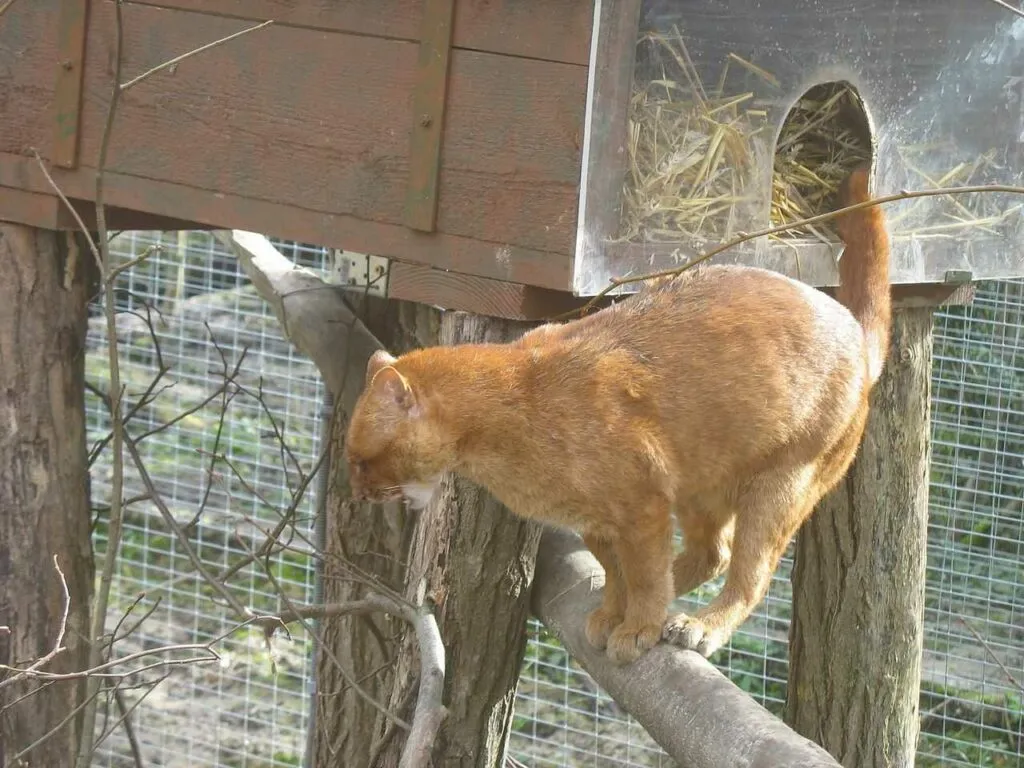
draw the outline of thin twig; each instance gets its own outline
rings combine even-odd
[[[85,224],[80,215],[57,184],[48,170],[41,156],[35,148],[31,148],[30,150],[46,180],[55,193],[72,216],[86,239],[100,273],[103,278],[105,269],[100,251],[89,229]]]
[[[962,616],[957,616],[958,620],[967,628],[1001,669],[1011,683],[1024,693],[1024,686],[1019,682],[995,653],[991,646],[975,628]]]
[[[112,281],[121,273],[136,266],[162,250],[162,246],[158,244],[147,246],[142,254],[112,268],[107,277],[107,281]]]
[[[274,23],[272,19],[259,24],[242,30],[207,44],[164,62],[122,84],[119,89],[125,91],[158,72],[178,64],[187,59],[242,36],[266,27]]]
[[[116,684],[113,690],[114,697],[121,719],[96,740],[96,746],[99,746],[116,727],[119,722],[123,724],[125,732],[136,768],[146,768],[140,745],[130,716],[136,707],[161,683],[170,675],[169,671],[159,679],[128,708],[125,703],[123,691]]]
[[[0,7],[0,17],[11,7],[15,0],[6,0]]]
[[[334,664],[345,681],[356,693],[363,700],[389,720],[393,721],[405,730],[410,731],[412,726],[394,713],[389,710],[366,691],[344,666],[323,639],[321,635],[312,628],[307,620],[301,617],[295,605],[287,595],[274,575],[272,569],[264,567],[264,573],[273,586],[278,595],[310,636],[314,638],[319,648],[326,653],[328,657]],[[252,555],[252,551],[240,537],[238,543]],[[387,599],[382,596],[374,596],[383,601]],[[260,565],[264,566],[261,560],[255,559]]]
[[[903,191],[899,193],[874,198],[811,217],[763,229],[750,233],[744,233],[692,259],[683,265],[629,277],[612,278],[609,284],[586,303],[582,308],[563,313],[549,318],[553,321],[585,314],[602,299],[617,288],[629,284],[678,275],[723,252],[743,243],[759,238],[830,220],[846,213],[875,206],[908,199],[949,195],[980,193],[995,193],[1024,194],[1024,187],[1001,185],[979,185],[975,186],[951,187],[927,190]]]
[[[80,671],[67,673],[51,673],[40,670],[33,670],[29,676],[41,680],[65,681],[106,677],[122,678],[137,675],[144,671],[162,666],[178,665],[188,663],[205,663],[219,661],[220,655],[208,644],[190,643],[170,645],[139,651]],[[167,659],[155,664],[137,668],[124,672],[110,673],[109,671],[129,663],[146,657],[179,651],[200,651],[208,653],[209,657],[198,656],[181,659]],[[0,670],[9,670],[14,669],[0,664]]]
[[[101,691],[98,686],[95,691],[74,708],[59,722],[51,729],[13,756],[10,760],[9,765],[18,765],[20,760],[26,755],[53,736],[76,717],[83,710],[89,708],[93,704]]]
[[[0,690],[5,688],[23,678],[30,676],[54,659],[58,655],[65,650],[63,642],[66,631],[71,601],[66,578],[58,563],[58,558],[55,553],[52,559],[60,580],[63,594],[63,608],[57,636],[52,649],[47,654],[36,661],[27,668],[22,670],[14,670],[15,674],[0,682]],[[11,670],[12,668],[0,666],[0,668]]]
[[[154,483],[133,439],[125,433],[124,441],[134,463],[139,476],[168,527],[172,530],[195,569],[206,582],[215,589],[240,618],[250,618],[252,612],[245,608],[225,586],[214,579],[196,554],[186,533],[174,517]]]
[[[992,0],[990,1],[1009,11],[1019,16],[1024,17],[1024,10],[1019,9],[1011,5],[1004,0]]]
[[[89,638],[90,647],[89,666],[96,666],[103,658],[104,649],[100,641],[103,631],[122,535],[124,470],[123,448],[125,429],[122,418],[123,392],[121,388],[114,285],[106,277],[111,261],[104,197],[104,186],[106,162],[120,94],[124,34],[122,12],[122,0],[114,0],[115,28],[114,77],[96,166],[94,203],[95,210],[106,323],[110,385],[109,406],[112,422],[112,472],[106,548],[100,580],[93,605]],[[85,709],[82,720],[82,734],[76,762],[77,768],[88,768],[92,761],[94,750],[96,707],[93,703]],[[90,677],[86,683],[86,700],[94,703],[100,688],[100,680]]]

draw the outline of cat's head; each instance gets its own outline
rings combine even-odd
[[[395,366],[397,359],[381,349],[371,356],[366,370],[365,387],[352,413],[345,445],[345,459],[348,466],[353,499],[380,503],[406,498],[414,508],[421,508],[430,501],[443,473],[450,468],[454,460],[453,450],[432,404],[425,399],[417,384]]]

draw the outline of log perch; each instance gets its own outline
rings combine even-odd
[[[532,603],[534,614],[557,636],[569,653],[618,704],[633,717],[672,758],[687,768],[838,768],[838,763],[823,749],[799,735],[757,703],[697,653],[660,643],[631,665],[617,666],[587,643],[584,628],[587,615],[599,605],[605,572],[575,534],[547,528],[540,541]]]

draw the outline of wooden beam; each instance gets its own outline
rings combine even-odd
[[[421,265],[393,262],[389,268],[388,297],[455,310],[468,311],[487,316],[516,320],[543,320],[582,308],[587,301],[570,293],[435,269]]]
[[[54,101],[54,129],[52,163],[65,168],[75,168],[78,163],[79,135],[84,67],[85,45],[89,0],[61,0],[58,21],[57,51],[58,57]]]
[[[411,131],[408,186],[405,207],[405,224],[411,228],[427,232],[434,231],[436,223],[440,162],[455,4],[455,0],[424,0],[424,7],[416,84],[414,93],[413,122]]]

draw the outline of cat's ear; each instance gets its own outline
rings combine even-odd
[[[365,380],[365,384],[368,385],[373,381],[374,377],[382,368],[393,365],[396,359],[383,348],[374,352],[369,359],[367,366]]]
[[[371,382],[373,390],[397,405],[405,412],[411,412],[415,405],[415,398],[408,380],[395,368],[389,365],[378,369]]]

